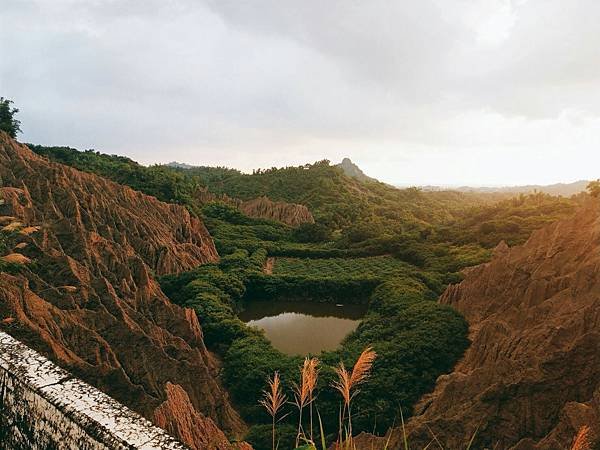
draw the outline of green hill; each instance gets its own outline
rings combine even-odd
[[[174,169],[181,173],[196,177],[213,192],[243,199],[267,196],[272,199],[307,205],[317,220],[333,229],[342,229],[364,221],[371,222],[374,218],[389,223],[401,223],[409,227],[439,223],[453,218],[453,211],[466,207],[485,203],[485,196],[467,194],[449,191],[441,192],[423,192],[416,188],[398,189],[377,181],[363,181],[347,176],[340,167],[332,165],[326,159],[312,164],[282,168],[260,169],[251,174],[244,174],[240,172],[221,168],[197,167],[190,169]]]
[[[393,242],[411,240],[467,244],[474,243],[490,248],[502,240],[515,244],[523,242],[531,232],[549,222],[569,215],[581,201],[581,196],[562,198],[540,193],[515,197],[505,193],[469,193],[453,191],[425,191],[415,188],[399,189],[377,181],[361,180],[347,176],[342,169],[325,160],[310,164],[280,168],[259,169],[248,175],[232,168],[157,165],[146,167],[126,157],[104,154],[92,150],[80,151],[67,147],[49,147],[29,145],[32,150],[52,160],[94,173],[154,196],[161,200],[186,205],[194,213],[201,214],[203,206],[194,195],[199,187],[206,187],[211,192],[245,200],[265,196],[273,200],[307,205],[318,223],[313,227],[325,227],[339,248],[348,249],[353,248],[369,254],[386,253],[385,246],[394,247]]]
[[[490,251],[501,239],[513,244],[525,241],[531,232],[546,223],[571,214],[586,196],[563,198],[538,193],[511,198],[504,194],[461,193],[450,191],[428,192],[414,188],[398,189],[376,181],[355,179],[326,160],[302,166],[266,169],[247,174],[230,168],[143,166],[125,157],[63,147],[30,146],[35,152],[53,160],[103,176],[167,201],[185,204],[193,214],[201,215],[215,242],[222,260],[218,263],[202,265],[186,273],[162,277],[160,286],[173,302],[196,310],[207,347],[221,358],[224,383],[241,414],[251,427],[248,439],[260,450],[269,422],[258,405],[267,376],[277,369],[288,384],[296,379],[300,358],[288,356],[275,349],[263,333],[244,324],[237,315],[252,299],[300,299],[337,302],[350,300],[367,304],[369,309],[358,328],[334,351],[321,353],[323,383],[318,405],[326,430],[337,428],[339,399],[330,387],[334,365],[342,359],[349,366],[363,348],[372,345],[379,354],[372,378],[363,388],[355,404],[355,430],[384,432],[399,421],[399,406],[407,417],[417,399],[432,389],[438,376],[450,371],[468,345],[466,321],[455,311],[435,301],[448,284],[460,280],[462,269],[488,260]],[[311,209],[317,222],[293,228],[278,222],[247,217],[233,206],[219,202],[201,203],[196,194],[199,187],[240,199],[250,199],[265,195],[274,200],[304,204]],[[293,438],[294,416],[285,420]],[[265,270],[268,259],[277,260],[272,271]]]

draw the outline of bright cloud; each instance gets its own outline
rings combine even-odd
[[[0,95],[14,99],[21,112],[23,141],[88,148],[126,155],[145,163],[177,160],[195,164],[235,166],[244,170],[309,162],[325,158],[336,161],[347,155],[358,162],[367,173],[388,182],[406,184],[501,184],[546,183],[599,177],[600,104],[600,3],[590,0],[475,0],[394,2],[374,0],[368,2],[267,0],[240,2],[236,0],[128,0],[5,0],[0,11]]]

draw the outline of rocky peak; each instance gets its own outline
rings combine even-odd
[[[373,178],[368,176],[355,164],[347,157],[343,158],[342,162],[335,166],[341,168],[345,175],[349,177],[354,178],[362,182],[369,181],[378,181]]]
[[[503,240],[492,250],[493,255],[496,256],[500,256],[504,254],[510,250],[510,248],[507,243]]]

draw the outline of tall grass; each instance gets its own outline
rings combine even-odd
[[[273,378],[268,378],[269,390],[264,391],[263,399],[260,400],[260,404],[264,407],[272,418],[272,450],[276,450],[276,429],[277,415],[286,401],[286,396],[282,390],[280,377],[278,372],[275,372]]]
[[[352,400],[358,392],[357,386],[369,379],[371,369],[376,356],[375,350],[368,346],[361,354],[354,365],[352,371],[348,371],[342,362],[335,370],[338,378],[332,385],[341,395],[343,401],[339,411],[340,417],[340,426],[338,432],[338,448],[354,449],[352,437],[352,413],[351,408]],[[306,357],[300,369],[300,383],[293,385],[294,404],[297,408],[299,414],[296,438],[296,448],[302,442],[306,443],[308,447],[316,449],[313,432],[313,404],[315,400],[315,389],[318,381],[319,365],[319,359]],[[274,377],[268,379],[268,388],[264,392],[260,403],[267,411],[272,419],[272,449],[276,450],[276,423],[283,418],[277,418],[279,412],[286,401],[286,397],[282,390],[279,373],[275,372]],[[307,406],[310,410],[310,421],[308,434],[304,431],[303,422],[303,412]],[[326,449],[324,433],[320,415],[318,415],[322,448]]]
[[[338,439],[333,448],[337,450],[356,450],[352,432],[352,401],[359,391],[357,387],[368,380],[377,354],[371,347],[367,347],[358,358],[351,371],[345,368],[344,364],[340,363],[335,369],[337,379],[332,383],[332,387],[340,393],[342,401],[339,411],[339,420]],[[296,439],[296,449],[317,450],[317,445],[314,440],[313,431],[313,405],[316,399],[315,392],[318,379],[320,361],[316,358],[310,358],[306,357],[300,367],[300,383],[293,385],[294,404],[298,410],[299,415]],[[273,378],[268,378],[268,389],[264,390],[260,404],[265,407],[272,419],[272,450],[276,450],[278,446],[276,442],[276,424],[286,416],[278,417],[287,398],[283,392],[279,373],[275,372]],[[592,431],[589,426],[582,426],[574,439],[570,450],[592,450]],[[400,411],[403,450],[410,450],[409,440],[402,411]],[[319,424],[320,446],[322,450],[327,450],[325,433],[319,412],[315,405]],[[303,422],[303,412],[306,407],[310,407],[310,422],[308,434],[304,431]],[[440,448],[444,448],[432,430],[428,427],[433,438],[424,449],[429,449],[432,444],[436,444]],[[474,444],[475,439],[479,430],[479,426],[472,435],[465,448],[470,450]],[[390,429],[383,450],[388,450],[392,434]]]
[[[300,383],[294,386],[293,391],[295,401],[294,403],[298,409],[299,413],[299,419],[296,440],[296,447],[298,446],[301,438],[308,439],[303,428],[303,411],[306,406],[309,406],[310,412],[309,439],[313,440],[313,413],[312,406],[314,399],[314,391],[316,387],[318,376],[318,370],[319,360],[316,358],[310,358],[306,357],[300,369],[301,378]]]
[[[351,401],[357,392],[356,387],[368,379],[376,354],[371,347],[367,347],[361,354],[357,360],[351,372],[348,371],[342,362],[335,370],[338,378],[332,385],[341,395],[343,399],[343,404],[340,416],[340,424],[344,426],[344,421],[347,420],[347,426],[345,433],[351,444],[352,438],[352,424]],[[339,439],[340,443],[343,440],[342,431],[340,428]]]

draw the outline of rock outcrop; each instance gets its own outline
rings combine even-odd
[[[199,264],[219,260],[211,238],[201,221],[189,215],[185,208],[160,202],[154,198],[96,176],[45,160],[0,132],[0,213],[5,223],[21,223],[15,228],[28,231],[17,235],[17,251],[30,261],[11,273],[0,272],[0,320],[0,327],[69,370],[144,416],[168,428],[193,448],[204,448],[186,439],[201,434],[203,429],[187,430],[184,424],[196,427],[198,423],[177,417],[178,410],[202,419],[207,433],[216,433],[217,426],[231,435],[240,432],[244,426],[217,380],[217,363],[204,346],[202,333],[195,313],[172,304],[162,292],[154,276],[187,270]],[[222,433],[205,437],[222,443],[217,448],[229,448]],[[177,427],[166,426],[177,422]]]
[[[375,182],[379,181],[374,178],[368,176],[355,164],[348,158],[343,158],[342,162],[335,166],[338,167],[343,171],[346,176],[357,179],[358,181],[365,182]]]
[[[297,226],[304,223],[314,223],[314,219],[307,207],[303,205],[284,202],[275,202],[264,196],[258,198],[242,202],[239,206],[241,212],[251,217],[275,220],[293,226]]]
[[[217,195],[210,192],[205,188],[200,188],[196,193],[196,199],[201,203],[215,202],[216,201],[228,204],[238,209],[244,214],[253,218],[257,218],[268,219],[281,222],[294,227],[306,223],[314,223],[314,218],[308,208],[303,205],[279,201],[275,202],[264,196],[245,201],[227,196],[226,194]]]
[[[212,420],[204,416],[194,409],[187,393],[181,386],[172,384],[167,381],[166,388],[167,399],[154,412],[154,423],[167,431],[174,436],[180,436],[183,442],[193,442],[196,448],[204,450],[209,450],[233,448],[224,434],[216,425]]]
[[[447,448],[464,448],[472,435],[476,433],[474,448],[558,450],[569,448],[580,427],[590,426],[595,440],[600,440],[600,202],[592,199],[589,204],[568,220],[561,221],[535,232],[523,246],[509,248],[503,244],[497,248],[491,262],[467,270],[464,281],[447,289],[439,301],[458,309],[469,321],[471,345],[453,373],[440,377],[434,392],[421,401],[408,428],[416,445],[429,443],[433,438],[429,428]],[[401,431],[395,431],[390,448],[400,448]]]

